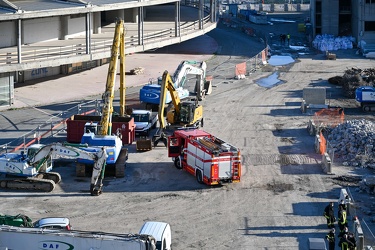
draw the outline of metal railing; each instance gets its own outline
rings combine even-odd
[[[32,45],[25,45],[21,46],[21,63],[40,61],[47,61],[53,59],[59,59],[74,56],[87,54],[86,49],[85,37],[76,37],[77,44],[67,45],[41,45],[42,43],[34,46]],[[174,23],[171,22],[171,28],[165,29],[163,30],[151,31],[144,33],[142,38],[140,39],[138,35],[134,35],[125,37],[125,50],[139,45],[150,44],[158,42],[175,37],[175,30]],[[110,53],[113,42],[113,37],[96,41],[94,36],[90,44],[90,54],[103,53]],[[13,64],[19,64],[18,60],[19,56],[16,47],[7,49],[4,53],[0,51],[0,65]],[[180,36],[188,34],[199,29],[199,20],[191,22],[185,22],[180,25]],[[210,24],[211,17],[209,14],[203,18],[203,25]],[[61,40],[56,42],[57,44],[66,42]],[[194,2],[191,2],[191,6],[195,7]],[[207,8],[206,13],[209,13],[209,8]]]
[[[100,107],[101,100],[90,100],[92,101],[83,102],[56,115],[44,122],[39,124],[32,130],[15,139],[0,146],[0,155],[5,153],[14,152],[20,150],[24,150],[30,145],[37,143],[41,143],[45,144],[57,141],[66,141],[66,121],[74,115],[78,114],[85,115],[91,114],[92,115],[99,115],[98,111]]]

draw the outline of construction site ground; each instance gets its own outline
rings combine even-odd
[[[344,96],[340,87],[328,83],[327,79],[341,74],[350,67],[366,68],[373,67],[374,61],[357,55],[355,49],[336,51],[337,60],[326,60],[325,53],[313,50],[303,53],[291,52],[288,46],[280,45],[278,39],[270,40],[270,46],[278,53],[287,53],[295,59],[295,63],[279,66],[267,65],[242,79],[234,79],[234,65],[244,61],[258,53],[264,46],[257,37],[251,37],[232,27],[221,25],[201,40],[193,40],[191,45],[183,44],[152,53],[144,53],[136,64],[131,60],[139,55],[127,56],[128,71],[133,67],[144,67],[146,74],[156,78],[166,69],[173,71],[182,59],[207,60],[208,74],[213,76],[213,91],[202,103],[204,107],[204,130],[240,148],[242,156],[242,182],[213,187],[198,184],[194,176],[175,168],[164,147],[160,146],[146,152],[136,152],[135,143],[128,145],[129,155],[124,178],[107,177],[104,182],[104,193],[97,198],[89,195],[90,178],[75,177],[74,164],[67,161],[57,161],[54,171],[61,173],[62,181],[52,193],[1,191],[0,212],[6,214],[25,214],[35,220],[42,217],[57,216],[69,217],[74,229],[120,233],[137,233],[144,221],[152,220],[169,222],[172,229],[172,249],[261,249],[274,250],[309,249],[308,238],[324,238],[328,231],[323,213],[325,206],[331,201],[337,202],[341,188],[347,188],[354,198],[356,214],[363,224],[367,244],[375,245],[370,230],[375,233],[373,195],[355,191],[359,179],[368,174],[373,174],[373,170],[345,166],[339,161],[334,160],[332,174],[325,174],[321,167],[321,156],[314,151],[314,137],[308,134],[307,124],[314,110],[301,113],[302,90],[306,87],[321,86],[327,88],[328,104],[344,107],[345,119],[367,119],[375,122],[374,113],[363,113],[355,101]],[[2,141],[16,138],[39,120],[47,119],[84,99],[98,98],[104,89],[106,69],[95,75],[93,70],[66,77],[16,88],[16,94],[25,91],[19,99],[34,107],[26,107],[20,103],[18,107],[1,111],[0,118]],[[141,106],[137,100],[139,87],[147,81],[148,75],[127,77],[127,82],[132,81],[134,86],[127,89],[127,105],[135,107]],[[293,39],[302,37],[290,22],[271,25],[253,25],[255,29],[276,34],[290,30]],[[267,88],[258,85],[256,81],[266,77],[277,71],[280,83]],[[210,49],[215,48],[214,52],[196,54],[194,48],[204,48]],[[70,84],[76,80],[76,91],[71,87],[64,89],[56,82]],[[46,97],[38,100],[33,93]],[[65,135],[61,135],[57,140],[63,140]],[[166,53],[171,60],[166,62]]]

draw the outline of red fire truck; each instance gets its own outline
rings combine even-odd
[[[168,137],[168,156],[172,158],[176,167],[176,168],[185,170],[195,176],[199,184],[200,183],[204,183],[208,185],[217,185],[226,182],[239,182],[241,175],[241,159],[240,150],[232,145],[202,130],[196,129],[185,129],[183,130],[176,130],[172,135]]]

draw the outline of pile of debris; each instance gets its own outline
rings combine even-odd
[[[137,67],[135,68],[130,70],[130,74],[133,75],[139,75],[144,74],[144,70],[146,70],[142,67]]]
[[[364,70],[355,68],[352,68],[345,71],[343,76],[337,76],[329,78],[328,81],[332,84],[343,86],[344,93],[347,97],[351,98],[355,98],[355,91],[358,87],[363,86],[374,86],[375,88],[375,68],[371,68],[365,69]]]
[[[328,144],[327,150],[333,149],[335,158],[345,161],[345,165],[355,166],[368,167],[375,169],[375,150],[374,146],[375,140],[375,123],[367,120],[361,119],[363,120],[351,120],[340,124],[336,127],[329,131],[327,136],[329,145]]]
[[[367,193],[373,194],[375,191],[375,176],[367,176],[363,177],[362,181],[359,182],[359,186],[357,190],[355,191],[363,191]]]

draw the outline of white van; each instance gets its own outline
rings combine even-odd
[[[139,234],[141,234],[150,235],[154,237],[156,241],[156,249],[159,250],[171,250],[171,229],[169,224],[164,222],[160,222],[150,221],[149,222],[145,222],[141,229],[140,230]]]
[[[54,229],[65,230],[69,231],[72,230],[72,227],[68,218],[58,217],[46,217],[48,218],[43,218],[35,222],[34,223],[34,227],[37,228]]]

